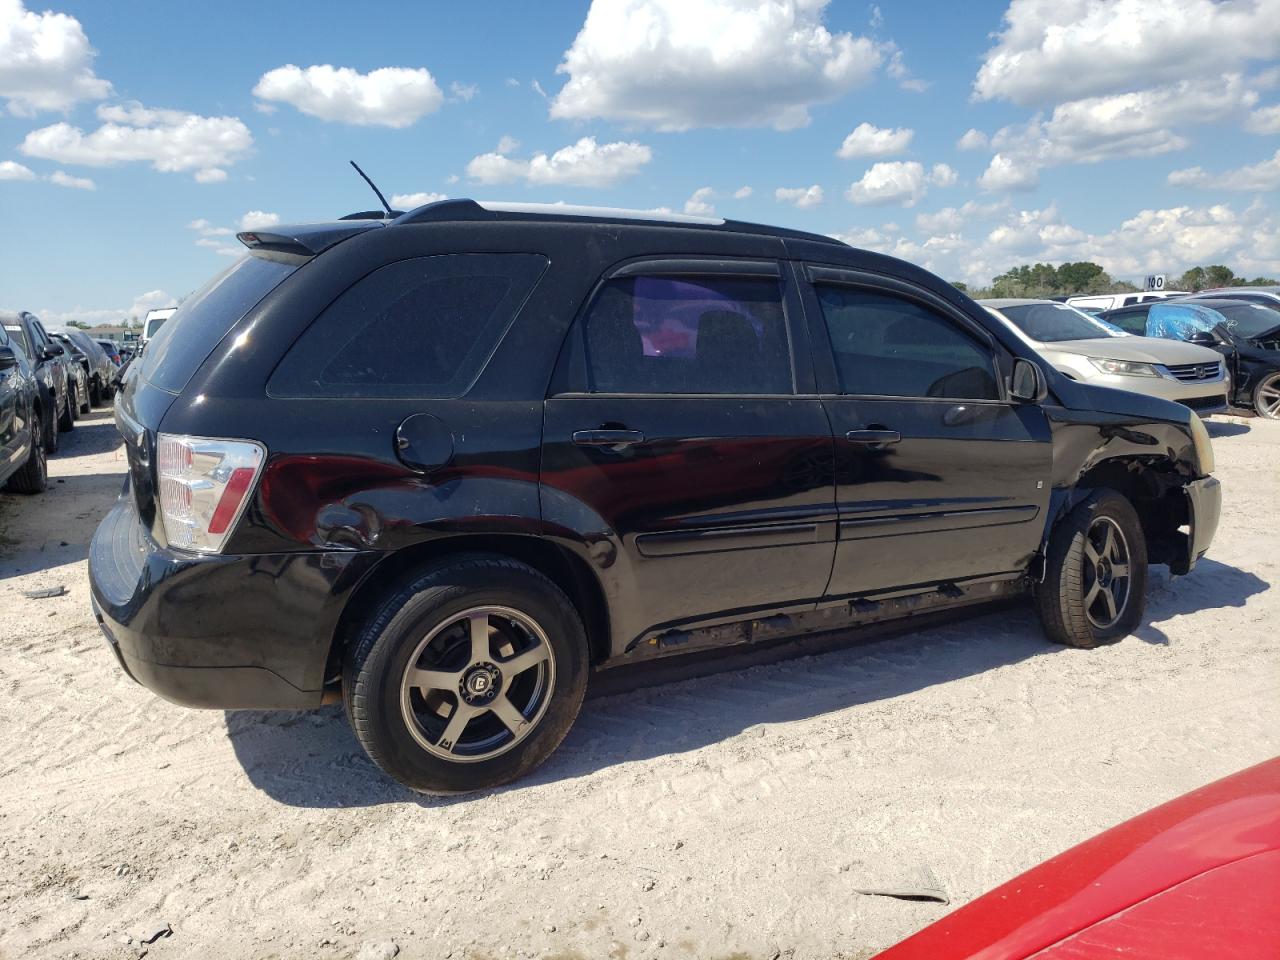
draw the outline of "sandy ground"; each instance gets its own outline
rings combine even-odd
[[[146,948],[152,958],[332,958],[392,956],[415,958],[683,958],[864,957],[943,915],[948,907],[859,895],[858,887],[903,880],[927,866],[957,905],[1098,831],[1174,796],[1280,752],[1279,551],[1280,424],[1220,417],[1212,424],[1226,512],[1210,557],[1187,579],[1153,571],[1147,623],[1136,637],[1094,652],[1052,648],[1025,605],[830,653],[593,699],[558,754],[533,778],[492,794],[449,800],[421,799],[383,778],[364,758],[337,708],[310,714],[196,712],[169,705],[128,680],[117,667],[89,614],[85,559],[91,531],[120,487],[124,466],[106,413],[78,426],[50,467],[57,482],[40,498],[0,497],[0,730],[0,957],[138,957],[137,937],[169,923],[173,933]],[[22,590],[66,584],[68,596],[32,601]]]

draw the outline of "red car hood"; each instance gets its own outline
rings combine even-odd
[[[1280,761],[1279,757],[1216,782],[1131,819],[1039,865],[877,956],[875,960],[1079,960],[1096,957],[1155,958],[1177,960],[1217,957],[1280,958]]]

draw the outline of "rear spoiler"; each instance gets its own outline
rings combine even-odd
[[[236,233],[237,239],[253,252],[291,254],[306,257],[315,256],[340,242],[367,230],[382,226],[381,222],[370,220],[352,220],[347,221],[274,227],[267,231],[255,230]]]

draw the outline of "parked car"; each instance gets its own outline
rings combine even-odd
[[[12,339],[4,326],[0,326],[0,484],[17,493],[40,493],[47,487],[47,468],[43,432],[47,417],[41,405],[36,377],[24,350]]]
[[[55,453],[58,447],[59,433],[74,428],[75,415],[70,395],[68,371],[62,346],[54,342],[34,315],[24,311],[16,314],[1,314],[0,318],[11,340],[21,347],[32,367],[38,386],[41,409],[47,421],[41,432],[47,453]]]
[[[1186,296],[1186,291],[1146,291],[1140,292],[1113,294],[1070,296],[1064,300],[1067,304],[1088,313],[1097,313],[1134,304],[1152,302],[1173,297]]]
[[[111,339],[105,338],[97,338],[96,341],[106,354],[107,356],[117,368],[121,366],[123,362],[120,345]]]
[[[1262,417],[1280,420],[1280,311],[1255,302],[1212,298],[1193,298],[1155,305],[1144,305],[1110,312],[1104,316],[1108,321],[1129,330],[1141,329],[1149,335],[1185,341],[1212,348],[1224,357],[1231,381],[1229,393],[1232,405],[1252,409]]]
[[[139,347],[144,347],[149,341],[153,339],[166,322],[173,316],[177,308],[173,307],[159,308],[149,310],[144,319]]]
[[[1184,405],[1069,380],[962,292],[918,267],[819,235],[723,220],[561,206],[448,200],[388,220],[347,220],[240,233],[249,253],[183,303],[128,375],[115,409],[130,466],[127,489],[96,531],[89,556],[94,610],[123,669],[156,692],[181,704],[217,708],[310,708],[340,694],[358,739],[382,770],[421,791],[472,791],[530,772],[554,750],[575,720],[591,670],[698,649],[839,628],[1031,592],[1051,640],[1085,648],[1127,636],[1142,619],[1148,562],[1186,574],[1207,550],[1218,523],[1220,493],[1207,429]]]
[[[88,361],[80,351],[79,347],[64,334],[56,331],[50,331],[49,336],[63,349],[68,382],[69,399],[73,420],[78,420],[81,414],[90,412],[89,397],[89,386]]]
[[[1197,297],[1239,299],[1262,304],[1280,310],[1280,285],[1262,286],[1228,287],[1205,290],[1194,295]]]
[[[1164,339],[1133,336],[1116,326],[1061,303],[1044,300],[1018,299],[991,299],[978,302],[1003,321],[1066,376],[1100,386],[1129,390],[1179,402],[1204,415],[1227,409],[1227,381],[1225,364],[1219,355],[1206,347]]]
[[[88,404],[93,407],[105,406],[109,403],[114,393],[117,370],[103,349],[96,340],[80,329],[69,328],[60,332],[75,343],[81,355],[81,363],[85,368],[88,379]]]
[[[1275,907],[1280,891],[1280,759],[1273,759],[1198,789],[1131,819],[1027,871],[880,954],[873,960],[1084,960],[1123,957],[1145,960],[1201,960],[1230,957],[1239,960],[1270,960],[1280,955],[1280,912]]]

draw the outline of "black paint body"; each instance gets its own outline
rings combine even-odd
[[[491,213],[465,200],[422,208],[390,224],[344,223],[290,233],[282,240],[322,248],[234,325],[179,395],[165,393],[131,370],[116,406],[130,462],[130,480],[90,551],[94,605],[127,670],[171,700],[208,707],[314,707],[338,672],[342,643],[386,587],[406,570],[459,551],[503,552],[535,565],[563,587],[584,614],[597,666],[663,653],[690,638],[742,640],[751,634],[716,626],[744,622],[803,627],[806,614],[840,627],[839,615],[903,596],[970,602],[988,582],[991,596],[1034,575],[1048,529],[1079,496],[1088,471],[1153,464],[1170,480],[1155,493],[1176,507],[1153,524],[1185,524],[1198,496],[1202,515],[1190,539],[1170,534],[1169,564],[1189,570],[1216,526],[1217,484],[1199,468],[1186,409],[1173,403],[1080,385],[1059,375],[955,288],[909,264],[817,237],[735,223],[713,226]],[[279,361],[318,314],[351,284],[386,264],[413,257],[480,252],[540,253],[550,264],[472,386],[459,399],[291,399],[269,395],[266,385]],[[649,259],[711,273],[764,263],[782,284],[797,390],[788,396],[606,396],[582,391],[573,371],[575,322],[599,285],[619,269],[643,271]],[[1018,356],[1040,364],[1051,390],[1045,403],[857,398],[838,395],[829,343],[808,283],[815,269],[904,292],[974,328],[986,340],[1003,384]],[[198,557],[167,548],[154,499],[156,434],[256,439],[269,453],[251,502],[220,556]],[[583,445],[573,434],[606,429],[643,435],[643,442]],[[848,441],[847,432],[880,427],[901,432],[891,447]]]

